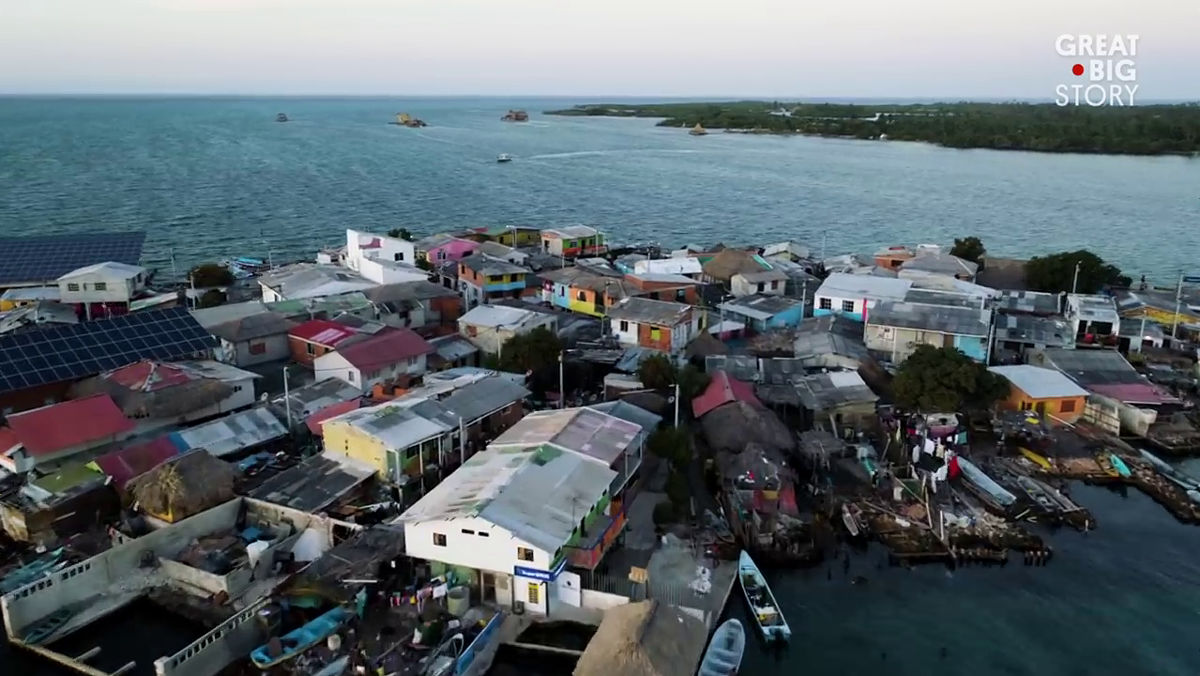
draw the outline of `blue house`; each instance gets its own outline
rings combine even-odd
[[[833,273],[828,276],[814,294],[813,316],[821,316],[834,314],[848,317],[861,322],[875,304],[884,301],[903,301],[913,284],[912,280],[861,274]]]
[[[721,304],[720,308],[724,319],[732,319],[743,322],[750,330],[760,333],[773,329],[791,328],[800,324],[804,314],[804,305],[800,300],[777,295],[755,294],[734,299]]]
[[[992,320],[992,311],[977,306],[945,305],[911,302],[884,301],[877,304],[869,313],[864,326],[864,343],[872,353],[895,364],[901,363],[921,345],[930,345],[936,347],[956,348],[974,360],[986,364]]]

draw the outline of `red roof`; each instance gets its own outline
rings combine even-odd
[[[118,487],[124,487],[128,481],[154,468],[178,454],[179,450],[170,440],[168,436],[163,436],[152,441],[131,446],[99,456],[95,461],[102,471],[111,478]]]
[[[1179,399],[1169,394],[1153,384],[1147,382],[1143,383],[1109,384],[1092,385],[1085,388],[1091,391],[1127,404],[1145,404],[1149,405],[1179,403]]]
[[[435,348],[412,330],[405,328],[381,333],[366,339],[345,346],[336,352],[341,355],[352,365],[361,370],[379,366],[392,365],[407,359],[434,352]]]
[[[713,373],[710,383],[704,392],[693,400],[692,405],[694,414],[698,419],[721,405],[735,401],[744,401],[761,407],[761,404],[754,394],[752,386],[748,384],[730,377],[726,372],[719,370]]]
[[[131,431],[135,427],[107,394],[99,394],[8,416],[8,425],[31,456],[52,454],[82,444],[104,440]]]
[[[151,360],[144,360],[106,373],[103,377],[110,381],[132,390],[151,392],[183,384],[188,382],[193,378],[188,372],[178,366],[155,362]]]
[[[317,436],[322,436],[322,423],[329,419],[356,409],[360,408],[360,400],[356,399],[346,402],[336,403],[321,409],[307,417],[305,422],[310,431]]]
[[[290,336],[309,342],[329,347],[333,347],[351,337],[358,335],[356,331],[346,325],[327,320],[315,319],[300,324],[289,331]]]

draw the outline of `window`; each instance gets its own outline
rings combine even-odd
[[[410,366],[414,366],[417,362],[417,358],[415,357],[409,357],[407,360],[407,364]]]
[[[80,289],[79,284],[77,283],[68,283],[67,285],[68,291],[79,291]]]
[[[819,309],[828,310],[832,310],[832,304],[831,299],[827,298],[820,298],[818,303]]]
[[[774,290],[778,289],[778,280],[773,280],[771,283],[771,289]]]
[[[312,343],[306,343],[306,353],[311,356],[314,356],[316,353],[315,345]]]
[[[241,385],[234,385],[233,388],[233,392],[239,392],[243,389]]]
[[[445,250],[439,250],[437,253],[436,258],[439,260],[445,260],[446,258],[446,254]]]
[[[656,327],[652,327],[650,333],[650,337],[652,341],[657,341],[661,339],[661,329]]]
[[[94,285],[94,289],[98,291],[105,291],[107,287],[106,282],[96,282]]]
[[[557,290],[559,296],[565,296],[565,287],[560,286]]]
[[[629,331],[629,323],[625,320],[621,320],[619,323],[619,329],[621,332],[625,332]]]
[[[1059,411],[1062,413],[1071,413],[1075,411],[1076,407],[1076,400],[1072,399],[1065,399],[1060,402]]]
[[[398,252],[394,254],[394,261],[404,261],[404,256],[403,252]]]
[[[352,370],[347,372],[348,374],[348,378],[349,382],[353,383],[356,382],[356,376],[355,372]]]
[[[517,558],[521,561],[532,562],[534,559],[534,553],[532,549],[523,547],[517,547]]]
[[[756,291],[759,292],[763,292],[765,289],[764,283],[761,282],[756,284]]]
[[[490,537],[490,533],[482,531],[480,531],[476,534],[481,537]]]
[[[686,289],[680,289],[676,291],[675,298],[676,302],[685,302],[687,296]]]
[[[476,534],[474,530],[464,528],[460,530],[463,534],[474,535]]]
[[[528,583],[528,604],[535,606],[539,605],[540,583],[532,583]]]
[[[254,355],[258,355],[266,353],[266,345],[263,341],[258,343],[250,343],[248,350],[249,354]]]
[[[433,540],[433,544],[436,546],[441,546],[443,547],[447,545],[447,540],[445,534],[437,533],[436,532],[432,534]]]
[[[843,312],[854,312],[854,305],[855,307],[854,301],[842,301],[841,308]]]

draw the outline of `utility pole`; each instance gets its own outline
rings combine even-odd
[[[559,364],[559,382],[560,388],[559,409],[565,408],[564,362],[564,352],[560,351],[558,358]]]
[[[678,429],[680,414],[680,386],[677,381],[674,386],[674,426]]]
[[[283,379],[287,428],[290,434],[292,428],[292,419],[290,401],[290,397],[288,371],[288,365],[283,365]]]
[[[465,463],[465,457],[466,435],[464,421],[461,415],[459,418],[459,440],[460,462],[460,467]]]
[[[1083,261],[1077,261],[1075,266],[1073,279],[1072,290],[1071,294],[1076,294],[1077,284],[1080,271],[1081,263]]]

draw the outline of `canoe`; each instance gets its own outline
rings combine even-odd
[[[852,512],[851,512],[849,504],[842,504],[842,515],[843,523],[848,533],[853,537],[859,537],[860,531],[857,522]]]
[[[747,552],[743,551],[739,557],[739,581],[755,622],[764,639],[768,641],[780,640],[785,641],[790,638],[790,629],[769,587],[765,578]]]
[[[36,645],[43,642],[60,629],[73,617],[73,613],[69,610],[64,609],[55,612],[40,621],[31,628],[21,639],[25,644],[32,645]]]
[[[745,629],[738,619],[729,619],[720,625],[715,631],[696,676],[733,676],[738,672],[743,656],[745,644]]]
[[[1059,505],[1043,488],[1040,484],[1027,477],[1019,476],[1016,479],[1016,484],[1029,498],[1034,504],[1047,513],[1054,514],[1060,511]]]
[[[1016,496],[1004,488],[988,476],[980,469],[962,456],[957,456],[959,466],[965,478],[1000,506],[1004,508],[1012,506],[1016,501]]]
[[[1047,458],[1025,447],[1019,447],[1018,450],[1022,455],[1042,468],[1048,470],[1052,469],[1052,464]]]
[[[1131,471],[1123,460],[1114,453],[1109,452],[1110,459],[1110,463],[1120,476],[1127,478],[1131,476]]]
[[[268,643],[253,650],[250,656],[255,666],[265,670],[287,661],[303,653],[335,632],[351,617],[352,611],[341,607],[337,607],[319,616],[313,620],[281,637],[282,653],[276,657],[271,656]]]

